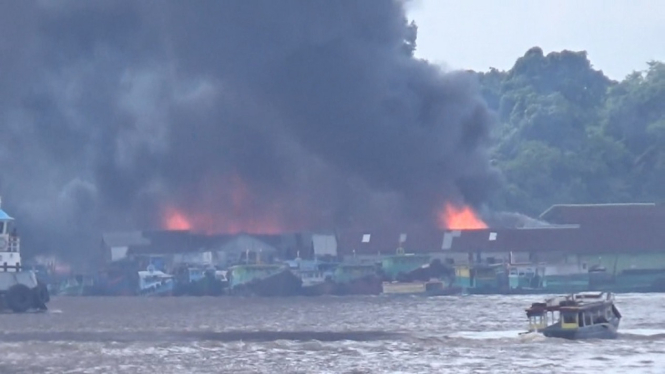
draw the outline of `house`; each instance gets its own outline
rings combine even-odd
[[[130,262],[136,264],[140,267],[152,264],[159,268],[169,269],[178,264],[203,265],[211,265],[223,268],[237,263],[254,262],[259,260],[263,262],[272,262],[284,248],[282,237],[278,235],[252,235],[243,233],[230,235],[209,235],[194,233],[187,230],[158,230],[156,231],[138,231],[107,233],[103,235],[102,240],[103,257],[107,264]]]
[[[216,259],[216,265],[224,268],[232,265],[244,263],[255,263],[259,262],[266,263],[272,263],[275,259],[278,253],[278,248],[280,240],[279,236],[257,235],[243,234],[233,235],[219,235],[211,238],[212,242],[209,247],[211,251],[215,253]]]
[[[321,259],[334,259],[338,258],[338,245],[337,238],[334,233],[316,233],[311,235],[312,250],[314,258]]]
[[[130,231],[126,232],[116,232],[106,233],[102,235],[102,259],[107,263],[119,261],[127,258],[129,247],[132,246],[148,245],[151,241],[144,237],[142,231]]]

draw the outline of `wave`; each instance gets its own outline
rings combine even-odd
[[[619,339],[630,340],[654,341],[661,340],[665,340],[665,330],[659,329],[619,329]]]
[[[523,341],[541,341],[548,338],[538,333],[525,334],[523,330],[510,330],[506,331],[461,331],[445,335],[446,338],[451,339],[490,340],[511,339],[519,339]],[[653,329],[619,329],[618,339],[627,340],[665,340],[665,330]]]
[[[4,342],[43,341],[103,342],[149,342],[182,341],[257,342],[272,342],[281,340],[300,341],[312,341],[327,342],[348,340],[349,341],[371,341],[391,339],[397,338],[400,334],[382,331],[343,331],[339,332],[327,331],[233,331],[217,332],[195,331],[143,331],[121,332],[102,331],[96,332],[72,332],[63,331],[59,332],[32,332],[6,333],[0,334],[0,340]]]

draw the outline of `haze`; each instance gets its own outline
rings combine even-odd
[[[454,69],[470,69],[483,72],[492,67],[507,71],[513,66],[516,57],[535,45],[541,47],[545,53],[566,49],[587,51],[594,66],[612,79],[620,80],[633,71],[647,68],[645,62],[652,60],[665,60],[665,49],[659,41],[665,33],[665,1],[639,1],[565,0],[549,2],[517,0],[502,2],[483,0],[454,1],[448,0],[418,0],[409,5],[408,16],[418,24],[418,42],[416,55]]]

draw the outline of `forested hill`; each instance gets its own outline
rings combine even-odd
[[[540,48],[535,47],[519,58],[509,71],[493,70],[478,74],[484,95],[490,107],[496,111],[500,124],[496,132],[496,146],[493,152],[494,163],[502,170],[506,180],[504,190],[498,191],[492,203],[494,209],[510,210],[537,215],[552,204],[565,203],[657,202],[665,199],[665,63],[649,61],[647,70],[634,72],[619,82],[611,80],[599,70],[594,69],[585,52],[562,51],[544,55]]]

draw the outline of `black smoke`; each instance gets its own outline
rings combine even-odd
[[[101,231],[158,227],[165,204],[213,215],[221,221],[257,222],[269,215],[287,229],[433,224],[432,215],[444,201],[455,200],[480,206],[497,184],[497,174],[489,165],[488,150],[493,119],[478,91],[473,74],[445,71],[413,56],[417,28],[406,19],[404,1],[356,0],[102,1],[25,1],[6,2],[0,6],[0,192],[5,199],[4,207],[18,219],[28,251],[88,254],[97,250]]]

